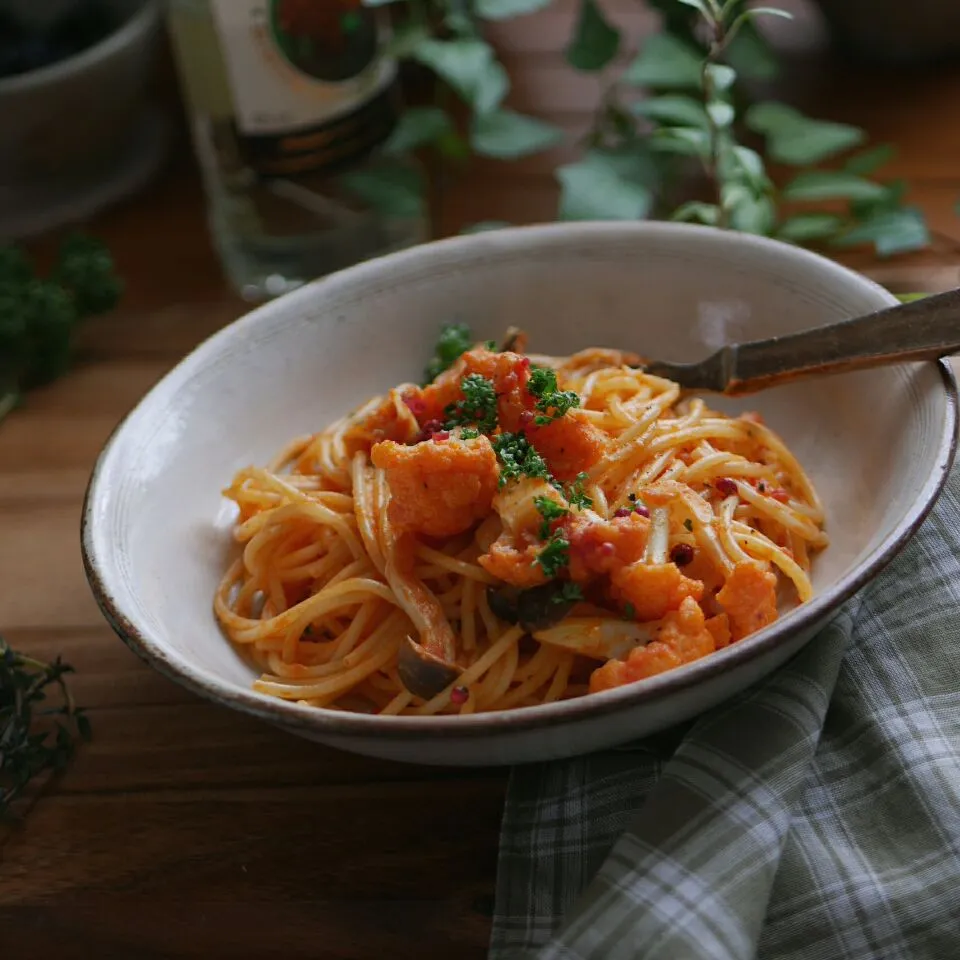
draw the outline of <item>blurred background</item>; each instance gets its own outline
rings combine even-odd
[[[365,6],[357,0],[268,0],[242,5],[224,0],[0,0],[0,240],[21,244],[46,263],[64,231],[80,226],[96,231],[128,278],[125,305],[227,295],[258,301],[366,257],[467,229],[568,218],[671,216],[711,223],[719,209],[725,225],[802,242],[898,282],[901,271],[921,263],[935,285],[953,276],[960,190],[960,134],[948,117],[960,85],[960,6],[948,0],[786,0],[774,6],[789,14],[746,18],[715,60],[737,70],[729,95],[713,90],[716,110],[732,109],[731,142],[753,152],[763,167],[740,173],[740,187],[704,172],[703,144],[680,142],[700,136],[711,92],[685,74],[690,53],[705,57],[714,41],[711,0],[405,0]],[[826,170],[873,184],[816,181]],[[727,29],[750,5],[728,3]]]

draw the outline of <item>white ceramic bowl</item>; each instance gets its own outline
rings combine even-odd
[[[444,241],[357,266],[261,307],[209,339],[161,381],[120,426],[101,454],[88,491],[82,534],[86,570],[99,604],[121,638],[154,667],[198,694],[304,736],[356,752],[408,761],[462,765],[513,763],[571,755],[624,742],[689,718],[760,679],[800,649],[845,599],[870,579],[904,544],[933,504],[954,455],[957,389],[947,364],[915,364],[794,383],[742,401],[717,403],[729,410],[759,409],[807,467],[826,504],[832,545],[814,563],[815,598],[759,633],[700,661],[634,685],[573,701],[470,717],[376,717],[304,707],[252,692],[253,669],[221,634],[212,612],[212,595],[231,554],[231,511],[219,492],[239,467],[268,460],[290,437],[317,430],[373,394],[418,376],[442,322],[467,321],[479,338],[496,337],[511,323],[531,334],[531,349],[565,354],[590,345],[621,346],[666,359],[692,360],[726,342],[790,332],[883,307],[894,299],[870,281],[808,252],[775,242],[696,227],[651,223],[526,227]]]

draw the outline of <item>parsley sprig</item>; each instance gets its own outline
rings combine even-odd
[[[435,349],[435,355],[427,364],[424,371],[425,384],[429,384],[439,375],[455,363],[460,356],[472,347],[472,336],[470,328],[465,324],[447,324],[442,327]]]
[[[11,805],[38,775],[62,769],[73,754],[78,739],[90,739],[90,724],[82,709],[76,707],[64,678],[74,670],[58,658],[49,664],[28,657],[14,650],[0,636],[0,819],[11,814]],[[52,689],[59,692],[59,705],[48,705],[47,696]]]
[[[555,486],[558,482],[552,477],[546,462],[536,449],[524,435],[505,432],[497,436],[493,441],[493,446],[500,462],[500,475],[499,484],[501,488],[509,481],[527,477],[543,479]]]
[[[572,409],[580,406],[580,397],[575,391],[560,391],[555,371],[547,368],[537,367],[532,370],[527,387],[529,393],[537,399],[536,407],[540,412],[533,421],[538,425],[545,425],[563,416]]]
[[[554,532],[543,548],[538,554],[534,562],[540,566],[549,579],[556,579],[568,565],[570,558],[570,543],[560,530]]]
[[[117,274],[109,250],[99,241],[81,234],[69,236],[62,244],[55,267],[45,278],[40,276],[20,246],[0,244],[0,418],[17,404],[22,391],[51,382],[65,373],[72,362],[76,328],[85,318],[108,311],[116,305],[123,291],[123,284]]]
[[[446,408],[445,412],[448,418],[444,426],[447,430],[462,426],[473,425],[482,433],[491,433],[497,428],[497,394],[493,383],[479,374],[469,374],[462,379],[460,385],[464,398]]]
[[[585,492],[584,483],[588,478],[586,472],[580,472],[571,485],[569,485],[565,491],[566,498],[571,505],[579,510],[590,509],[593,505],[593,499]]]
[[[569,515],[569,510],[549,497],[538,495],[533,498],[535,506],[542,519],[539,531],[540,538],[546,540],[550,535],[552,522]]]

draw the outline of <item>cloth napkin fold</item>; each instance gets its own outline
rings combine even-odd
[[[852,601],[800,654],[762,683],[680,729],[629,747],[574,759],[513,769],[502,828],[490,960],[827,960],[960,958],[960,468],[954,470],[934,510],[898,558]]]

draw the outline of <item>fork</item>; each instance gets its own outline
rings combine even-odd
[[[960,352],[960,288],[854,318],[792,334],[725,346],[697,363],[673,363],[654,360],[641,362],[643,372],[675,381],[683,388],[735,395],[751,393],[808,376],[839,373],[910,361],[934,360]]]

